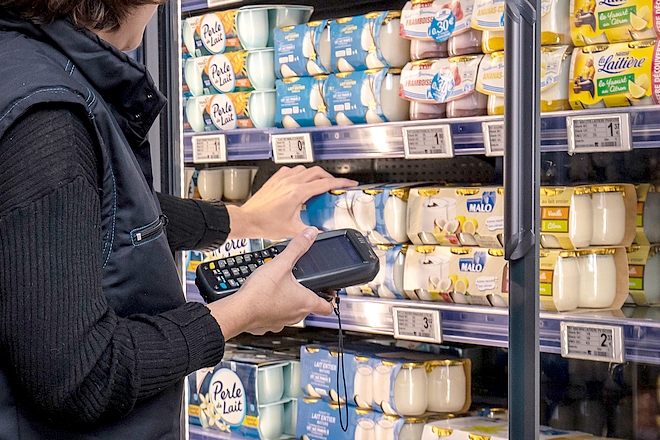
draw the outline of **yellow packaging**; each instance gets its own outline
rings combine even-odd
[[[485,54],[504,50],[504,0],[475,0],[472,16],[471,28],[482,30],[482,50]],[[541,45],[556,45],[571,44],[571,36],[569,22],[565,19],[568,15],[570,0],[541,0]]]
[[[560,257],[571,257],[578,258],[583,255],[605,253],[613,255],[616,273],[615,278],[615,287],[616,293],[612,303],[609,307],[599,308],[597,310],[619,310],[623,305],[628,297],[628,262],[626,248],[622,247],[612,247],[610,248],[594,248],[570,252],[559,250],[541,250],[539,262],[539,291],[542,310],[551,311],[569,311],[558,306],[553,295],[557,291],[553,285],[562,281],[556,277],[554,272],[558,269],[557,265]],[[573,312],[586,312],[594,310],[593,308],[579,307],[578,308],[569,310]],[[580,282],[569,283],[578,291],[580,287]],[[581,272],[579,276],[585,276]]]
[[[628,248],[627,247],[629,292],[636,304],[642,306],[647,306],[660,303],[660,245],[651,246],[645,245],[634,245]]]
[[[570,25],[572,40],[576,46],[580,46],[605,43],[614,43],[657,38],[659,26],[656,10],[660,5],[657,0],[570,0]]]
[[[591,228],[585,228],[580,221],[586,215],[591,214],[590,204],[588,200],[586,206],[580,204],[582,211],[572,212],[572,209],[577,209],[575,204],[577,200],[574,196],[588,197],[594,191],[600,191],[604,185],[592,185],[590,186],[560,187],[542,187],[540,196],[541,214],[541,245],[545,248],[559,248],[567,250],[588,247],[589,238],[583,234],[590,234]],[[636,210],[637,198],[634,186],[630,184],[606,185],[622,192],[625,206],[625,231],[620,246],[630,246],[634,240],[636,225]],[[586,238],[586,245],[575,245],[579,242],[584,243]]]
[[[405,293],[409,298],[430,301],[452,302],[462,304],[507,307],[508,291],[508,266],[502,249],[491,249],[471,247],[409,246],[405,258],[403,284]]]
[[[656,104],[660,98],[660,60],[657,48],[658,44],[655,39],[636,42],[622,43],[607,45],[593,45],[575,49],[572,54],[570,69],[569,100],[573,109],[631,106]]]
[[[447,246],[478,246],[486,248],[501,248],[504,223],[503,216],[504,205],[503,188],[497,187],[422,187],[411,188],[408,201],[408,236],[415,245],[436,244]]]
[[[541,46],[541,112],[547,112],[571,109],[568,98],[568,91],[565,86],[568,82],[569,78],[571,47],[565,45],[551,46]],[[488,97],[487,111],[489,115],[500,115],[504,113],[504,52],[497,52],[483,56],[477,77],[476,90],[489,96]]]

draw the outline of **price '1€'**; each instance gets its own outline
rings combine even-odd
[[[406,159],[429,158],[449,158],[454,157],[454,151],[451,133],[451,126],[447,124],[418,127],[406,127],[402,128],[404,147],[404,156]]]
[[[632,145],[629,118],[629,114],[625,113],[594,116],[569,116],[566,118],[567,122],[568,136],[568,150],[569,154],[577,153],[612,152],[629,151]]]

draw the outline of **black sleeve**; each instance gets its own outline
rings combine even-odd
[[[87,423],[104,416],[119,416],[129,411],[139,399],[144,399],[180,381],[186,374],[202,367],[215,365],[223,356],[224,342],[221,330],[204,305],[195,302],[157,316],[139,316],[132,319],[119,318],[108,305],[102,290],[100,219],[97,161],[85,114],[78,109],[45,107],[33,108],[10,128],[0,140],[0,367],[9,374],[17,389],[15,396],[51,420]]]
[[[173,251],[186,250],[213,250],[219,248],[226,240],[230,230],[229,216],[225,205],[221,202],[207,202],[196,199],[186,199],[166,194],[158,193],[158,198],[164,214],[168,217],[167,234],[169,246]]]

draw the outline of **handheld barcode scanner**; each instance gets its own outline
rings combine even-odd
[[[294,276],[303,285],[321,296],[327,291],[370,282],[377,274],[380,266],[379,260],[368,241],[359,231],[351,229],[343,229],[319,233],[310,248],[298,261],[293,269]],[[275,257],[287,247],[289,241],[284,241],[262,250],[231,257],[201,263],[197,268],[195,282],[199,289],[201,295],[208,304],[236,292],[252,272]]]

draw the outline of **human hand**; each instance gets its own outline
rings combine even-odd
[[[275,240],[292,237],[302,231],[306,226],[300,218],[300,212],[303,204],[312,197],[334,189],[354,187],[358,182],[344,178],[336,178],[318,166],[307,168],[301,165],[292,168],[282,167],[249,199],[241,206],[227,206],[230,218],[230,238],[266,238]]]
[[[207,305],[221,328],[226,340],[243,332],[262,334],[268,331],[277,332],[282,330],[284,326],[296,324],[309,314],[328,315],[334,310],[332,304],[300,284],[293,275],[292,268],[298,260],[310,247],[319,232],[314,227],[308,227],[292,239],[285,249],[268,263],[260,267],[248,277],[238,292]]]

